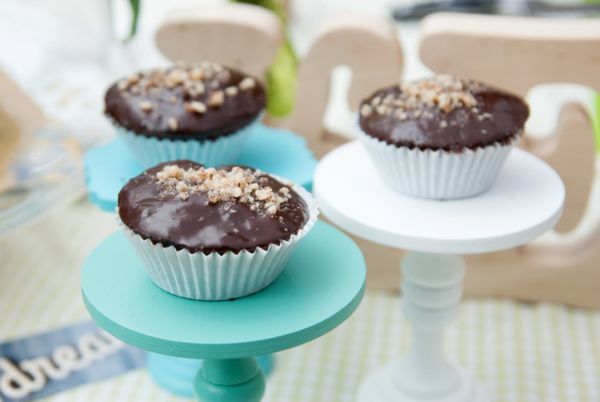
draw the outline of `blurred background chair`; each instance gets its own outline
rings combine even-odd
[[[567,196],[564,214],[555,230],[560,236],[544,239],[514,250],[482,256],[471,256],[468,260],[467,293],[473,295],[510,297],[532,301],[539,300],[560,302],[591,307],[600,307],[600,296],[594,286],[600,279],[600,215],[595,207],[598,203],[598,186],[592,117],[582,104],[571,102],[562,106],[554,133],[541,137],[525,133],[521,146],[548,162],[560,175],[566,186]],[[600,23],[596,20],[567,20],[452,14],[437,14],[426,18],[422,23],[420,52],[421,60],[434,71],[479,79],[524,96],[533,88],[539,85],[554,83],[579,84],[600,92],[600,76],[597,72],[600,64]]]

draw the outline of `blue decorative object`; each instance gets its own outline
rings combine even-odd
[[[267,127],[258,123],[250,135],[238,163],[263,170],[302,185],[309,190],[311,189],[313,172],[317,162],[303,138],[289,131]],[[95,148],[86,153],[84,164],[88,191],[91,202],[106,211],[113,212],[116,207],[118,193],[122,187],[130,178],[139,174],[144,170],[136,161],[123,139],[116,139],[106,144]]]
[[[50,331],[0,343],[0,402],[27,402],[45,398],[81,385],[104,380],[143,367],[145,353],[141,350],[125,345],[102,330],[92,321],[86,321]]]
[[[298,246],[279,278],[264,290],[240,299],[214,302],[198,301],[177,297],[161,290],[146,276],[139,260],[122,233],[115,233],[102,242],[86,260],[82,274],[82,289],[85,305],[92,316],[103,329],[125,342],[150,351],[185,358],[205,359],[194,381],[194,394],[198,400],[218,402],[243,400],[248,402],[259,401],[264,393],[264,378],[253,356],[271,353],[305,343],[328,332],[343,322],[357,307],[363,295],[366,276],[365,263],[360,251],[350,238],[326,223],[319,222]]]

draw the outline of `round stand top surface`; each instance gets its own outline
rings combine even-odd
[[[461,254],[490,252],[511,248],[531,241],[553,227],[560,217],[565,197],[564,185],[557,173],[544,162],[523,150],[515,149],[511,152],[494,186],[485,193],[476,197],[457,200],[437,201],[405,196],[390,189],[383,183],[362,144],[358,142],[352,142],[336,149],[323,158],[317,167],[314,180],[314,190],[322,212],[337,225],[360,237],[392,247],[424,252]]]
[[[248,357],[275,352],[305,343],[326,333],[345,321],[358,305],[364,292],[366,273],[364,258],[355,243],[342,232],[323,222],[317,222],[312,231],[300,242],[279,278],[267,288],[253,295],[230,301],[196,301],[175,296],[164,291],[152,283],[145,273],[141,262],[123,234],[115,233],[103,241],[85,261],[81,282],[84,301],[89,312],[100,327],[125,342],[143,349],[163,354],[191,358],[214,358],[219,359]]]
[[[312,178],[317,161],[303,138],[287,130],[271,128],[258,123],[251,133],[246,143],[238,164],[254,167],[292,181],[305,187],[310,190],[312,183]],[[90,201],[105,211],[114,212],[117,205],[118,193],[129,179],[141,173],[144,169],[135,159],[123,139],[118,138],[106,144],[95,148],[87,153],[84,160],[84,165],[86,180]]]

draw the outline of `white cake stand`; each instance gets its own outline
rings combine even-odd
[[[413,326],[412,344],[407,356],[369,375],[360,388],[359,402],[403,402],[407,401],[448,402],[488,401],[489,397],[472,375],[448,362],[443,353],[443,328],[457,318],[465,269],[464,263],[459,254],[491,252],[514,247],[526,243],[552,228],[561,215],[565,194],[561,179],[547,164],[524,151],[516,149],[511,153],[494,187],[478,197],[451,201],[436,201],[403,196],[386,187],[380,179],[362,145],[356,141],[340,147],[326,156],[317,167],[314,180],[314,190],[324,215],[344,229],[360,237],[395,248],[411,250],[402,263],[403,277],[403,312]]]

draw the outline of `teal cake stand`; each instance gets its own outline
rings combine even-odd
[[[160,354],[184,358],[205,359],[193,381],[194,395],[199,402],[258,402],[264,394],[265,379],[254,357],[290,348],[305,343],[330,331],[348,318],[358,305],[364,293],[366,270],[361,252],[350,238],[326,223],[319,222],[298,246],[278,279],[262,291],[250,296],[230,301],[209,302],[189,300],[166,293],[152,283],[145,273],[140,261],[123,235],[117,232],[104,240],[85,261],[81,283],[84,302],[91,315],[100,327],[128,344]]]
[[[311,190],[313,173],[317,163],[315,158],[303,138],[289,131],[265,126],[258,123],[250,134],[238,163],[265,171],[290,180]],[[143,171],[143,167],[137,163],[123,139],[118,138],[106,144],[92,149],[86,155],[84,161],[84,167],[89,198],[91,202],[106,211],[112,212],[116,209],[118,193],[126,182]]]
[[[271,128],[258,123],[251,133],[240,158],[239,163],[266,171],[300,184],[311,191],[313,174],[317,161],[303,138],[287,130]],[[90,201],[104,211],[115,212],[118,194],[123,185],[132,177],[136,176],[144,170],[142,166],[138,164],[124,141],[118,138],[106,144],[95,148],[87,153],[84,160],[86,183]],[[159,386],[175,394],[183,396],[192,396],[191,383],[201,364],[200,360],[173,357],[150,353],[147,356],[147,367],[152,377]],[[267,376],[274,366],[274,358],[270,355],[256,357],[261,368]]]

